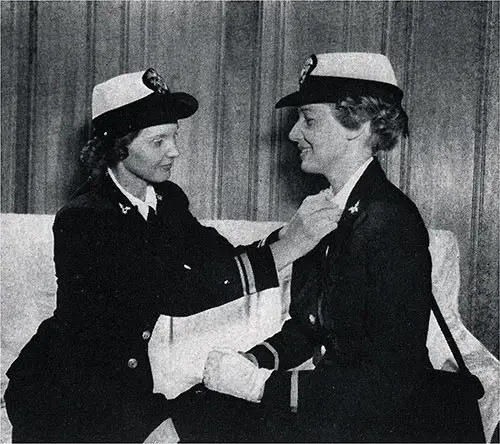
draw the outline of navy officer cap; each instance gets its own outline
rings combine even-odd
[[[121,137],[130,132],[157,125],[169,123],[175,123],[180,119],[188,118],[195,113],[198,108],[198,101],[192,96],[183,92],[171,92],[162,77],[152,68],[148,68],[147,70],[119,75],[95,86],[93,90],[92,103],[92,123],[95,135],[103,137]]]
[[[306,62],[299,79],[299,90],[282,98],[276,105],[276,109],[288,106],[299,106],[311,103],[334,103],[340,98],[348,96],[357,96],[370,95],[379,97],[391,104],[400,105],[404,93],[398,86],[393,69],[389,60],[385,55],[374,53],[350,52],[312,54]]]

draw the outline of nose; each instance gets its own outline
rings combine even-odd
[[[167,143],[165,149],[165,156],[170,158],[174,158],[179,157],[180,153],[177,147],[177,142],[173,139]]]
[[[294,125],[290,131],[288,136],[291,141],[296,143],[300,141],[301,137],[301,133],[299,127],[299,121],[301,120],[298,120]]]

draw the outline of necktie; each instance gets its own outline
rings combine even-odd
[[[156,214],[155,210],[151,207],[148,207],[148,213],[147,220],[148,224],[154,222],[155,218],[156,218]]]

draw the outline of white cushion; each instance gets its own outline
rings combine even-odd
[[[173,318],[161,316],[153,333],[149,348],[156,391],[164,393],[170,398],[201,381],[204,363],[210,349],[216,346],[225,346],[245,350],[278,331],[286,317],[289,300],[290,266],[282,275],[284,282],[281,288],[267,290],[246,299],[242,298],[220,307],[186,318]],[[56,282],[54,276],[52,226],[54,215],[1,214],[1,351],[1,389],[3,394],[7,381],[5,372],[44,319],[52,315],[55,305]],[[460,280],[458,243],[452,232],[443,230],[430,230],[430,248],[433,264],[433,291],[471,371],[479,377],[487,394],[479,401],[486,437],[490,441],[495,427],[499,420],[499,362],[464,326],[458,313],[458,296]],[[233,243],[247,243],[264,237],[280,226],[279,222],[223,221],[203,221],[208,225],[214,226]],[[434,320],[432,318],[427,342],[433,364],[438,367],[455,365],[452,356]],[[0,442],[10,442],[10,426],[3,407]]]

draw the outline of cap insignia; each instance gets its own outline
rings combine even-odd
[[[166,94],[170,92],[170,91],[163,78],[152,68],[148,68],[142,76],[142,80],[146,87],[157,93],[162,94]]]
[[[299,85],[300,85],[304,82],[306,78],[314,69],[317,65],[317,59],[316,55],[312,54],[306,62],[301,72],[299,81]]]

